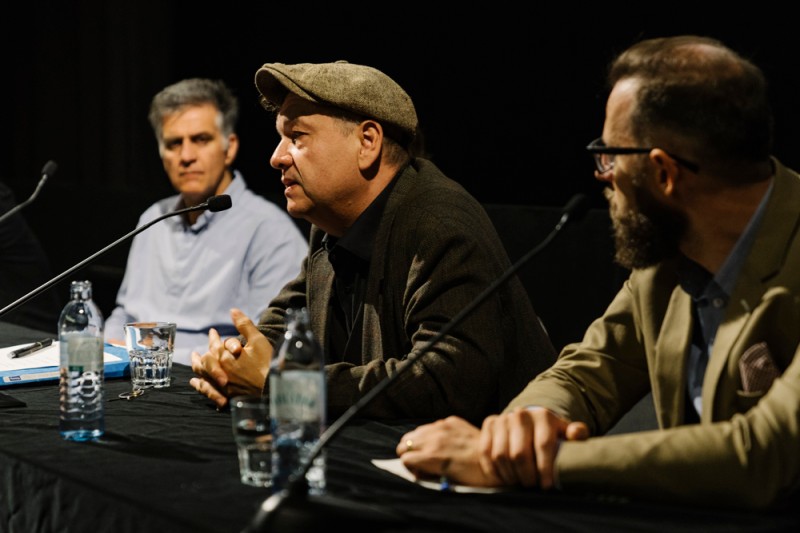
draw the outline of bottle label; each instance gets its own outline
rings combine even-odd
[[[319,371],[285,371],[270,377],[270,409],[273,417],[279,419],[309,422],[322,420],[324,415],[325,389],[325,375]]]
[[[73,371],[84,372],[82,371],[95,372],[103,370],[103,339],[98,337],[92,337],[76,335],[72,335],[62,340],[61,347],[62,362],[63,361],[66,354],[66,365],[62,364],[62,366],[67,366]]]

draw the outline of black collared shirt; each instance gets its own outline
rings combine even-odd
[[[397,178],[397,175],[358,218],[342,237],[338,238],[327,235],[323,238],[323,243],[334,272],[334,285],[330,304],[331,309],[327,350],[328,362],[338,362],[343,361],[358,365],[362,365],[362,348],[361,343],[363,320],[362,312],[366,290],[368,273],[377,231],[390,193]]]

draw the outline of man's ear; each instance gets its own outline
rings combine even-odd
[[[380,160],[384,137],[382,127],[378,122],[371,120],[365,120],[359,126],[359,136],[361,147],[359,154],[359,168],[366,169],[374,166]]]
[[[676,160],[665,151],[659,148],[654,148],[649,154],[650,161],[656,166],[657,176],[657,184],[662,193],[666,196],[671,196],[675,194],[676,190],[677,182],[681,173],[680,167]]]
[[[239,144],[239,140],[237,134],[233,133],[228,136],[228,147],[225,153],[225,162],[226,166],[230,166],[236,158],[238,152]]]

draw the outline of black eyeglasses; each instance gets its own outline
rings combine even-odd
[[[614,169],[615,155],[638,154],[647,154],[654,148],[634,147],[616,147],[606,146],[602,138],[597,138],[585,148],[593,155],[597,170],[601,174],[605,174]],[[699,165],[674,155],[666,151],[669,156],[692,172],[699,173]]]

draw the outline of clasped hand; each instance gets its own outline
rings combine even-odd
[[[510,486],[537,487],[550,490],[555,484],[555,460],[561,440],[585,440],[589,434],[587,426],[581,422],[570,422],[543,408],[519,408],[512,412],[486,417],[480,430],[462,418],[453,416],[421,426],[403,435],[396,448],[396,452],[406,467],[418,477],[433,477],[446,476],[452,482],[465,485],[491,487]]]
[[[257,395],[262,393],[273,352],[272,346],[268,340],[242,311],[234,308],[231,312],[232,321],[237,330],[245,338],[245,346],[236,338],[232,337],[223,340],[214,328],[209,330],[209,350],[201,356],[198,352],[192,352],[192,369],[196,376],[190,380],[190,385],[199,392],[209,398],[220,408],[226,405],[230,397],[247,394]]]

